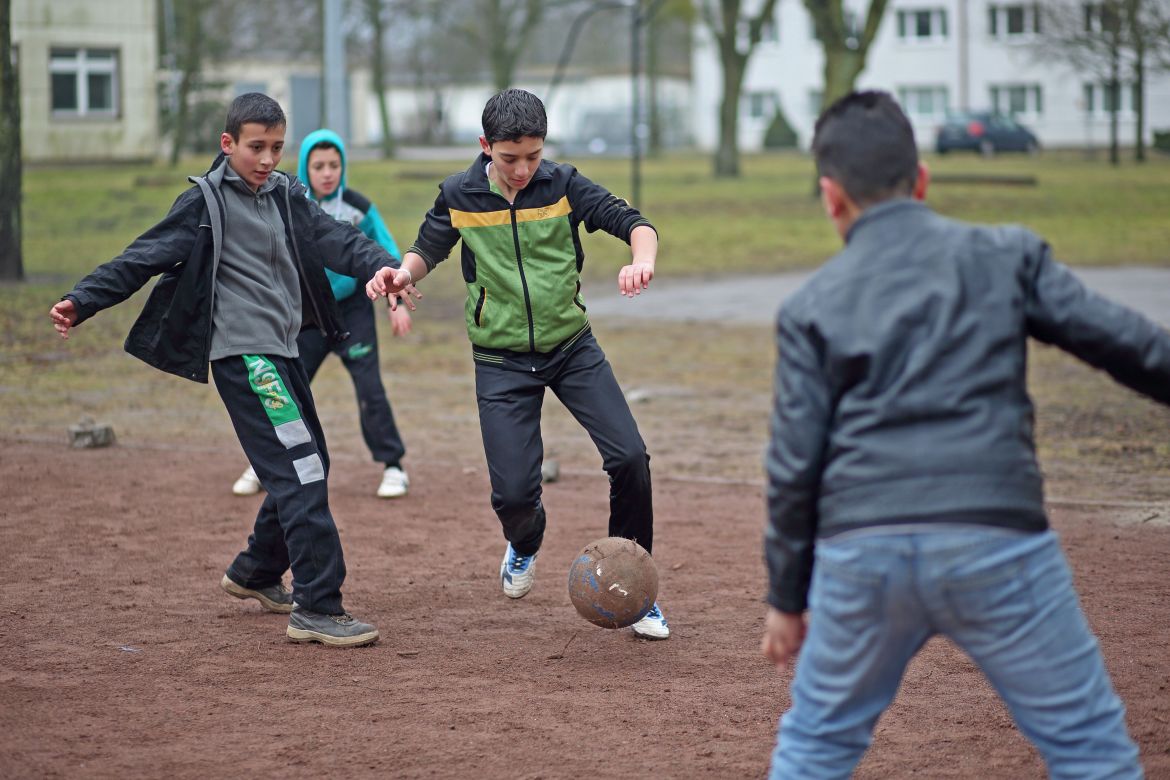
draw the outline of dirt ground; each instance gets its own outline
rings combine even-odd
[[[228,489],[240,466],[226,448],[122,443],[106,450],[71,450],[60,440],[0,437],[0,557],[6,571],[0,615],[0,777],[25,777],[478,777],[491,778],[760,777],[765,773],[778,717],[788,704],[789,673],[778,674],[758,656],[764,574],[760,556],[762,499],[759,485],[656,476],[656,551],[663,606],[675,634],[668,642],[637,641],[629,630],[605,631],[577,618],[566,593],[566,573],[576,551],[605,532],[606,484],[600,471],[571,468],[544,492],[551,519],[533,593],[518,602],[502,597],[495,577],[502,546],[483,467],[421,457],[412,467],[413,492],[395,502],[371,496],[378,474],[355,447],[335,447],[331,494],[347,557],[346,607],[378,625],[384,639],[374,647],[345,651],[285,641],[285,618],[228,597],[217,588],[220,574],[244,541],[259,498],[235,498]],[[1059,505],[1051,511],[1150,777],[1170,779],[1170,527],[1144,510]],[[857,777],[1041,777],[1043,765],[977,671],[952,645],[935,639],[911,665],[897,701],[882,721]]]

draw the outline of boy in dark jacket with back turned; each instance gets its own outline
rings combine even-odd
[[[864,91],[841,98],[818,119],[813,144],[825,209],[847,245],[782,306],[777,319],[778,351],[771,443],[766,458],[768,517],[765,545],[770,585],[762,651],[780,667],[800,651],[792,686],[792,707],[781,719],[771,778],[849,778],[912,658],[932,635],[946,635],[977,664],[1004,700],[1021,731],[1040,751],[1053,778],[1141,778],[1138,756],[1096,641],[1080,608],[1066,561],[1045,514],[1025,376],[1028,337],[1059,347],[1159,402],[1170,403],[1170,335],[1152,322],[1085,289],[1037,235],[1017,226],[975,226],[939,216],[922,204],[927,182],[909,121],[888,93]]]
[[[308,198],[300,181],[275,170],[283,152],[286,118],[278,103],[263,94],[249,93],[235,99],[229,109],[219,157],[205,176],[191,178],[195,186],[181,194],[164,220],[138,238],[124,252],[80,281],[49,313],[57,331],[66,339],[71,329],[103,309],[124,301],[156,274],[163,274],[126,341],[125,350],[159,369],[200,382],[208,382],[208,364],[242,446],[268,493],[256,517],[253,533],[220,582],[231,596],[256,599],[268,611],[290,614],[286,635],[293,641],[352,647],[373,643],[380,637],[375,626],[355,620],[343,609],[341,591],[345,568],[340,542],[327,500],[328,455],[305,372],[298,357],[297,336],[305,324],[315,325],[334,342],[345,338],[324,266],[363,280],[398,261],[352,226],[333,219]],[[291,565],[293,577],[291,594],[281,580]]]

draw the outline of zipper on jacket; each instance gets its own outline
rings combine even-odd
[[[516,259],[523,290],[528,321],[529,344],[531,352],[535,352],[534,325],[530,294],[525,275],[518,235],[518,230],[515,204],[509,204]]]
[[[579,279],[576,283],[576,291],[573,298],[573,302],[582,312],[586,312],[586,308],[583,304],[579,299],[581,288],[581,283]]]
[[[482,327],[481,316],[483,307],[486,301],[486,287],[481,286],[481,292],[474,311],[474,320],[477,327]]]
[[[288,232],[289,242],[300,279],[304,287],[305,297],[308,297],[318,327],[324,332],[325,322],[314,294],[314,290],[308,279],[304,269],[292,224],[293,218],[289,188],[284,187],[284,200],[287,212],[288,222],[284,225]],[[335,332],[329,335],[331,339],[336,339],[339,334]]]

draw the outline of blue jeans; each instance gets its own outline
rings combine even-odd
[[[792,684],[792,707],[781,719],[770,779],[848,778],[870,743],[875,722],[894,698],[907,664],[929,638],[939,633],[953,640],[980,668],[1007,705],[1018,727],[1041,752],[1052,778],[1142,778],[1137,748],[1126,732],[1123,706],[1113,689],[1097,643],[1081,611],[1068,568],[1054,532],[1028,533],[970,526],[953,526],[942,529],[889,533],[858,532],[818,542],[810,598],[810,621]]]

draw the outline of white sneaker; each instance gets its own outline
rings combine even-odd
[[[233,494],[240,496],[245,496],[257,494],[262,488],[259,480],[253,468],[249,466],[233,485],[232,490]]]
[[[656,601],[650,611],[642,618],[632,626],[634,633],[640,637],[653,640],[664,640],[669,638],[670,632],[668,624]]]
[[[376,495],[381,498],[394,498],[404,496],[408,491],[410,483],[407,475],[400,467],[387,467],[384,472],[383,477]]]
[[[531,590],[534,582],[536,553],[526,556],[518,554],[509,542],[500,566],[500,578],[503,590],[506,596],[515,599],[521,598]]]

